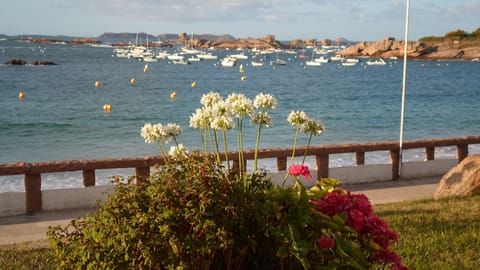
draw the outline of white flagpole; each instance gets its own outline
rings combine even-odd
[[[408,38],[409,18],[410,0],[406,0],[406,15],[405,26],[404,49],[404,56],[402,85],[402,90],[401,113],[400,130],[399,147],[399,164],[398,179],[400,179],[402,171],[403,141],[404,119],[405,104],[406,86],[407,59],[408,55],[407,51],[408,47]]]

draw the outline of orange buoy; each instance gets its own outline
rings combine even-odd
[[[100,81],[96,81],[95,83],[95,87],[100,87],[101,86],[101,82]]]
[[[111,104],[106,103],[105,105],[104,103],[103,110],[106,112],[110,112],[112,108]]]
[[[22,100],[25,98],[25,93],[24,92],[20,92],[18,95],[18,97],[21,101]]]
[[[136,81],[135,78],[132,78],[131,77],[130,82],[132,85],[135,84]]]
[[[173,92],[171,93],[170,94],[170,99],[175,99],[177,94],[175,93],[177,92]]]

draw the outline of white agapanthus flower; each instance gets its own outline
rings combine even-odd
[[[234,93],[229,95],[225,101],[229,108],[231,112],[239,117],[246,115],[251,115],[253,111],[253,105],[252,101],[242,94],[241,94]]]
[[[177,137],[181,135],[182,131],[181,127],[177,124],[171,123],[169,123],[163,127],[164,129],[164,133],[167,138],[168,139],[173,137]]]
[[[163,126],[160,124],[155,124],[147,123],[142,127],[140,135],[144,138],[146,143],[153,143],[157,141],[162,139],[165,135],[164,131],[163,130]]]
[[[251,120],[252,123],[257,125],[261,125],[266,127],[270,127],[272,123],[272,121],[270,115],[266,112],[260,112],[252,115]]]
[[[234,124],[233,119],[231,114],[227,103],[223,101],[218,101],[211,109],[211,128],[216,129],[221,129],[225,130],[233,128]]]
[[[268,109],[275,109],[277,104],[277,101],[275,97],[274,98],[271,94],[267,94],[259,93],[255,98],[253,104],[255,108]]]
[[[174,158],[180,158],[185,156],[189,153],[187,149],[183,144],[179,144],[178,146],[171,146],[168,154]]]
[[[314,136],[318,136],[322,134],[324,130],[324,128],[323,124],[319,121],[318,121],[311,119],[307,119],[301,126],[301,130],[306,133],[310,133],[314,135]]]
[[[201,97],[200,103],[205,107],[209,108],[214,106],[214,104],[223,100],[219,93],[213,92],[209,92],[211,93],[205,94]]]
[[[292,111],[288,116],[287,121],[293,126],[299,126],[303,124],[303,123],[307,121],[307,115],[302,111]]]
[[[194,129],[199,129],[204,130],[210,127],[210,110],[205,109],[207,108],[203,108],[201,109],[196,109],[195,113],[193,113],[190,117],[190,127]]]
[[[231,116],[232,115],[219,115],[221,116],[216,116],[212,121],[211,126],[213,129],[220,130],[218,129],[227,130],[232,129],[234,126],[234,122]]]

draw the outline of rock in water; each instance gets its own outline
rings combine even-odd
[[[473,155],[466,157],[463,161],[453,168],[446,174],[441,179],[436,191],[434,195],[434,199],[444,198],[450,196],[463,196],[472,194],[476,192],[480,192],[480,155]]]
[[[11,59],[6,62],[4,63],[7,65],[26,65],[27,62],[25,60],[19,59]]]

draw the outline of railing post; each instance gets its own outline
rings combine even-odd
[[[426,154],[426,160],[434,160],[435,158],[435,147],[429,146],[427,148],[426,146],[426,151],[425,156]]]
[[[287,170],[286,166],[287,168],[287,158],[285,157],[277,157],[277,171],[285,171]]]
[[[365,152],[356,152],[356,165],[364,165],[365,163]]]
[[[95,170],[91,169],[89,170],[83,170],[82,175],[83,173],[83,183],[84,187],[93,186],[95,186],[96,181]]]
[[[400,177],[399,173],[400,159],[400,150],[398,149],[394,149],[390,150],[390,159],[392,167],[392,180],[395,181],[399,179]]]
[[[327,178],[329,175],[329,154],[327,153],[321,153],[315,157],[316,166],[318,170],[318,178]]]
[[[25,174],[24,183],[25,187],[26,199],[26,214],[31,215],[42,211],[42,205],[41,182],[41,176],[38,172],[34,174]]]
[[[150,167],[146,166],[147,167],[143,166],[144,167],[136,167],[135,169],[135,173],[136,177],[135,180],[135,184],[139,184],[143,183],[147,181],[150,175]]]
[[[457,158],[459,163],[468,156],[468,145],[466,144],[460,144],[458,145],[457,146]]]

